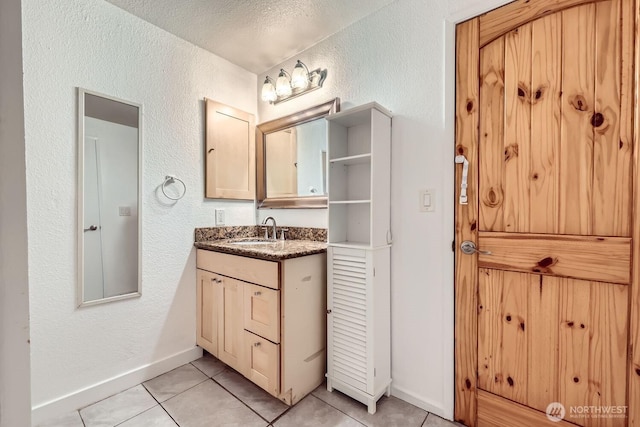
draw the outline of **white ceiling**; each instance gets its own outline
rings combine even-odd
[[[254,73],[259,74],[290,58],[318,42],[396,0],[187,0],[106,0],[111,3],[143,19]]]

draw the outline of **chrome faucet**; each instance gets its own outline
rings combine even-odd
[[[276,222],[276,221],[272,216],[268,216],[270,217],[265,218],[262,223],[263,225],[267,225],[267,224],[270,219],[272,222],[272,239],[275,240],[277,239]],[[265,238],[269,238],[268,234],[268,230],[269,229],[265,230]]]

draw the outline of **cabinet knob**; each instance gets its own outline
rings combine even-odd
[[[213,278],[212,281],[216,283],[221,283],[222,281],[222,280],[217,278]]]
[[[326,310],[327,314],[329,314],[333,311],[330,309],[328,309]]]
[[[261,344],[260,342],[256,342],[252,345],[255,347],[259,347]]]
[[[254,291],[254,296],[258,296],[262,295],[262,292],[260,291],[256,291],[255,293]]]

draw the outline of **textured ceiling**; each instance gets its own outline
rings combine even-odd
[[[257,74],[261,73],[286,60],[332,34],[374,12],[395,0],[233,0],[106,0],[111,3],[163,29]]]

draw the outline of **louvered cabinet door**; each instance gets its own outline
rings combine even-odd
[[[330,247],[330,251],[328,306],[330,310],[328,317],[328,349],[329,353],[328,364],[330,377],[353,387],[371,394],[373,390],[373,363],[371,355],[370,340],[371,311],[369,302],[370,296],[367,291],[367,283],[371,283],[371,266],[365,250]]]

